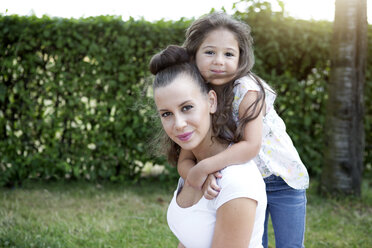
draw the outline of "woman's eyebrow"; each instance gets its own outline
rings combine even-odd
[[[187,100],[183,102],[178,105],[178,107],[180,107],[190,102],[191,102],[191,100]],[[168,109],[158,109],[159,112],[168,111]]]
[[[191,100],[187,100],[178,105],[178,107],[180,107],[188,103],[189,102],[191,102]],[[168,111],[168,109],[158,109],[159,112]]]
[[[188,103],[188,102],[192,102],[189,100],[187,100],[185,101],[180,104],[179,103],[179,107],[180,107]]]

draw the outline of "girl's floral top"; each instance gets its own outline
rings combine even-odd
[[[267,177],[273,174],[282,178],[290,187],[297,189],[304,189],[308,188],[309,182],[309,178],[307,170],[300,158],[298,153],[286,131],[285,124],[274,109],[274,103],[276,95],[267,83],[262,81],[265,91],[266,114],[263,119],[262,145],[259,153],[254,159],[263,177]],[[245,76],[235,81],[234,91],[235,97],[233,103],[233,117],[235,122],[239,123],[239,106],[247,91],[259,91],[261,90],[254,79],[250,76]]]

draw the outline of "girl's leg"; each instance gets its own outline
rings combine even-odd
[[[278,248],[286,247],[287,248],[294,247],[299,248],[304,247],[305,221],[306,217],[306,190],[297,190],[289,187],[280,177],[272,176],[265,180],[268,200],[268,209],[273,225],[275,236],[275,246]]]
[[[266,213],[264,225],[264,231],[262,239],[262,244],[264,248],[268,248],[268,225],[269,215],[269,211],[268,207],[270,206],[267,206],[266,211]]]

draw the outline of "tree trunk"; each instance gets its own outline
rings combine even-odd
[[[366,0],[336,0],[336,7],[333,31],[333,38],[331,56],[331,68],[330,81],[328,87],[328,93],[327,112],[325,128],[325,139],[324,164],[321,181],[321,188],[322,193],[333,194],[347,194],[360,195],[363,165],[364,139],[364,129],[363,122],[364,110],[363,97],[365,78],[367,46],[367,5]]]

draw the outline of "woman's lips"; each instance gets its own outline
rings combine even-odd
[[[188,132],[177,136],[177,138],[184,142],[189,140],[191,137],[193,133],[194,132]]]

